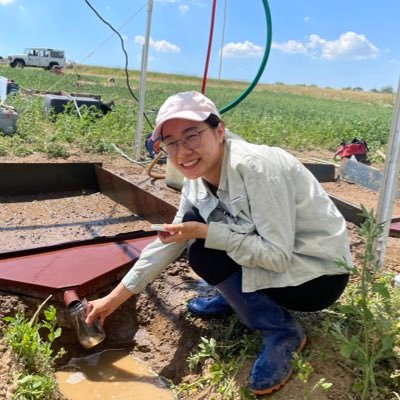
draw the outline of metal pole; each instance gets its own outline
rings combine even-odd
[[[376,240],[374,244],[375,254],[375,258],[380,268],[383,264],[384,258],[388,239],[395,197],[399,180],[400,162],[400,80],[399,80],[390,135],[386,155],[383,180],[380,187],[377,211],[377,222],[383,226],[383,232]]]
[[[150,40],[151,22],[152,13],[153,5],[153,0],[148,0],[147,9],[147,20],[145,40],[142,50],[141,75],[140,73],[140,88],[138,110],[136,131],[135,144],[135,155],[136,161],[139,161],[141,157],[142,131],[144,106],[146,77],[148,60],[149,44]]]

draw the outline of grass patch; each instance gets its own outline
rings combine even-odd
[[[130,155],[135,155],[132,146],[135,135],[137,112],[137,104],[128,91],[122,70],[96,67],[78,66],[76,70],[70,69],[61,77],[40,69],[13,69],[3,65],[0,69],[0,75],[14,79],[21,89],[18,96],[8,99],[8,103],[16,108],[19,114],[17,128],[18,143],[0,136],[0,153],[23,155],[38,151],[46,153],[51,157],[68,157],[66,144],[74,146],[85,152],[102,153],[111,151],[113,142]],[[260,84],[244,101],[223,115],[227,127],[251,142],[280,146],[295,150],[318,148],[334,151],[342,139],[349,141],[354,137],[360,137],[367,141],[372,154],[376,149],[384,150],[389,136],[393,107],[393,98],[391,94],[324,89],[312,86],[264,85]],[[116,105],[112,112],[99,119],[89,112],[84,113],[82,120],[68,114],[59,114],[54,123],[42,114],[42,97],[29,95],[30,91],[44,91],[49,89],[71,93],[84,92],[101,95],[104,101],[114,100]],[[153,125],[156,112],[166,98],[179,91],[200,90],[201,80],[195,77],[149,73],[146,85],[145,112]],[[247,86],[244,82],[209,80],[207,93],[221,109],[238,97]],[[137,94],[138,80],[138,71],[130,71],[131,85]],[[143,136],[151,131],[151,127],[144,121]],[[116,77],[112,86],[108,81],[109,76]]]
[[[13,317],[5,317],[4,319],[7,323],[4,333],[4,340],[10,346],[23,368],[21,373],[12,380],[16,381],[13,399],[18,400],[23,400],[52,399],[58,388],[54,375],[54,360],[62,356],[64,352],[62,348],[58,353],[53,353],[52,344],[61,334],[61,328],[56,328],[56,310],[53,305],[44,311],[44,319],[40,320],[38,318],[42,308],[48,299],[41,304],[33,317],[29,321],[22,313],[18,313]],[[46,339],[43,338],[39,331],[45,334]]]

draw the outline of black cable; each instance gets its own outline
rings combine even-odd
[[[126,83],[129,91],[132,97],[138,102],[139,102],[138,98],[136,97],[131,88],[129,79],[128,66],[128,55],[125,48],[124,43],[124,41],[120,33],[108,22],[104,19],[90,3],[88,0],[84,0],[85,2],[92,10],[100,20],[104,23],[115,33],[116,33],[119,38],[121,42],[121,46],[125,57],[125,64],[124,69],[126,77]],[[153,127],[147,116],[145,112],[143,112],[143,114],[146,120],[149,125],[151,130],[153,130]]]

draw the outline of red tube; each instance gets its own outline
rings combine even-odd
[[[76,304],[80,302],[79,296],[78,295],[74,289],[64,290],[63,299],[65,304],[67,308],[71,307]]]
[[[209,63],[212,44],[214,27],[215,16],[216,4],[216,0],[213,0],[211,23],[209,37],[207,53],[206,58],[205,68],[204,72],[202,85],[201,92],[203,95],[205,92],[206,85],[207,79],[208,69]]]

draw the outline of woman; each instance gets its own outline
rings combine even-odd
[[[92,309],[87,320],[88,324],[98,317],[101,322],[131,296],[139,292],[188,247],[189,264],[197,274],[218,290],[219,295],[213,298],[200,298],[189,301],[189,309],[199,315],[213,315],[234,311],[248,328],[261,331],[263,347],[252,367],[249,378],[249,389],[256,394],[269,394],[283,386],[291,374],[292,352],[301,350],[306,342],[306,337],[300,325],[286,309],[301,311],[316,311],[331,305],[342,293],[348,281],[348,273],[336,263],[339,258],[350,265],[351,261],[345,221],[315,178],[299,161],[281,149],[230,139],[214,103],[202,94],[195,92],[182,92],[168,98],[159,111],[152,139],[160,137],[170,161],[185,177],[179,209],[172,224],[165,224],[157,239],[144,249],[140,258],[118,286],[108,295],[92,302]]]

